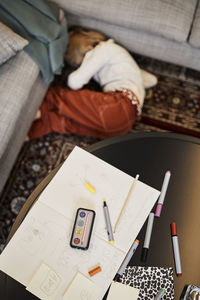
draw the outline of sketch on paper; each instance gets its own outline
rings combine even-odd
[[[23,235],[20,240],[19,244],[22,249],[28,254],[32,256],[41,251],[45,246],[45,240],[48,234],[48,230],[47,227],[41,225],[39,221],[33,217],[29,220],[29,224],[27,224],[27,226],[24,230]]]
[[[89,291],[85,290],[81,290],[80,293],[80,299],[83,300],[93,300],[93,298],[91,297],[93,297]]]
[[[42,263],[38,268],[37,270],[28,284],[26,289],[41,299],[47,299],[51,300],[54,299],[58,292],[61,286],[64,281],[62,277],[50,267],[44,263]]]
[[[98,298],[99,294],[99,290],[98,286],[85,276],[82,274],[78,272],[73,280],[67,290],[63,296],[63,300],[69,300],[73,299],[80,300],[94,300]]]
[[[53,270],[49,270],[45,278],[40,287],[41,290],[45,295],[50,296],[56,291],[61,281],[61,279]]]

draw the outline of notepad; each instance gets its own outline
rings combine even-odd
[[[41,299],[46,300],[54,300],[57,294],[59,289],[62,285],[64,283],[64,279],[54,270],[44,263],[42,263],[38,268],[31,279],[26,289],[30,292],[35,295]]]
[[[70,300],[74,299],[79,300],[87,299],[88,300],[92,300],[97,299],[100,293],[98,286],[91,281],[82,274],[78,272],[72,282],[63,296],[63,300]]]
[[[165,293],[162,299],[165,300],[174,300],[174,285],[173,272],[173,268],[159,267],[152,267],[134,266],[130,266],[125,269],[125,271],[122,276],[121,281],[123,283],[139,289],[140,291],[138,296],[138,300],[142,300],[146,299],[151,300],[157,295],[161,288],[165,288]]]
[[[137,300],[138,298],[139,293],[139,289],[134,288],[128,285],[123,284],[118,282],[113,282],[111,285],[108,295],[107,300],[125,299],[128,300]]]

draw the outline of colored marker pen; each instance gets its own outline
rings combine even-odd
[[[143,246],[141,259],[144,263],[146,261],[149,247],[150,243],[151,235],[153,226],[154,218],[154,214],[152,211],[149,215],[147,227],[145,237],[144,244]]]
[[[165,291],[165,289],[161,289],[158,293],[154,299],[155,300],[159,300],[163,298]]]
[[[136,239],[130,248],[121,265],[115,277],[115,280],[118,280],[122,275],[129,262],[136,250],[139,244],[139,240]]]
[[[171,174],[170,170],[169,172],[168,170],[165,174],[164,180],[163,183],[161,190],[160,196],[158,202],[155,213],[155,217],[160,217],[161,212],[167,190]]]
[[[171,233],[173,248],[174,257],[176,272],[177,276],[181,276],[182,274],[181,263],[180,256],[179,245],[177,233],[177,227],[175,222],[174,222],[170,224],[171,229]]]
[[[105,219],[107,232],[108,234],[109,243],[112,244],[114,243],[114,238],[111,224],[110,217],[108,209],[108,207],[105,200],[104,199],[104,203],[103,207]]]

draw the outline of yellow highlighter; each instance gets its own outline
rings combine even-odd
[[[96,190],[89,182],[85,182],[85,188],[90,192],[93,194],[97,191]]]

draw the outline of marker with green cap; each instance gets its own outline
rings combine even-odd
[[[158,293],[154,299],[155,300],[159,300],[163,298],[165,291],[166,290],[162,288]]]

